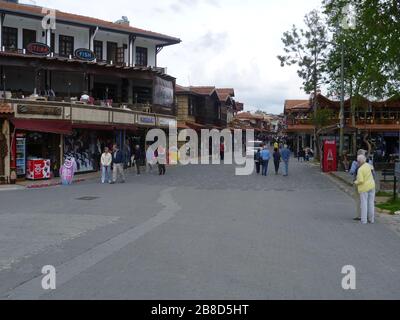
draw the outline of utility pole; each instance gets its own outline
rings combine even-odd
[[[339,151],[339,155],[343,157],[344,145],[344,131],[345,123],[344,104],[344,98],[345,100],[344,94],[345,96],[344,89],[344,54],[345,48],[344,50],[344,45],[342,42],[341,47],[341,90],[340,111],[340,134]]]

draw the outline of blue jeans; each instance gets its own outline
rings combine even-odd
[[[112,180],[111,179],[111,166],[102,166],[102,179],[101,177],[102,183],[109,182],[109,184]]]
[[[287,176],[288,176],[289,165],[289,161],[284,161],[284,175]]]
[[[262,160],[262,174],[263,176],[267,176],[268,172],[268,168],[269,160]]]

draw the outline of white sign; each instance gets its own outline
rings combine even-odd
[[[158,121],[159,126],[168,127],[171,125],[172,126],[176,126],[176,121],[175,119],[167,118],[159,118]]]

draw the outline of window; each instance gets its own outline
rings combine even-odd
[[[113,61],[114,65],[116,63],[117,57],[118,44],[114,42],[107,42],[107,60],[108,62]]]
[[[23,48],[26,49],[29,44],[32,43],[36,42],[36,31],[34,30],[23,29]]]
[[[73,55],[74,53],[74,38],[70,36],[59,35],[59,55],[68,57],[69,55]]]
[[[95,55],[97,60],[103,60],[103,42],[101,41],[94,41],[94,53]]]
[[[16,28],[7,27],[3,27],[3,41],[2,45],[7,49],[18,49],[18,29]]]
[[[143,66],[147,66],[148,64],[148,49],[146,48],[140,47],[136,47],[136,65]]]

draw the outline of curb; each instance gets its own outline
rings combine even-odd
[[[38,184],[34,184],[26,186],[25,189],[35,189],[46,188],[50,187],[59,186],[63,184],[60,182],[52,182],[54,183]],[[86,181],[86,179],[76,179],[78,180],[74,180],[73,183],[74,184]]]

